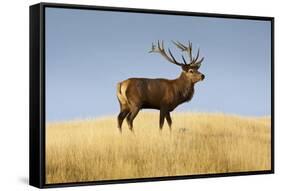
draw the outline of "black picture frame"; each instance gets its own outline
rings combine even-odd
[[[94,6],[84,5],[63,4],[49,3],[40,3],[35,5],[30,6],[30,70],[30,117],[29,140],[29,184],[39,188],[47,188],[71,186],[93,185],[119,183],[141,182],[152,181],[174,180],[181,179],[219,177],[249,175],[270,174],[274,173],[274,17],[268,17],[254,16],[205,13],[161,10],[125,8],[115,7]],[[226,18],[245,19],[252,20],[271,21],[271,169],[263,171],[240,172],[226,173],[193,175],[179,176],[160,177],[146,178],[128,179],[116,180],[108,180],[85,182],[59,183],[55,184],[46,184],[45,181],[45,8],[50,7],[69,9],[84,9],[91,10],[114,11],[120,12],[147,13],[169,15],[178,15],[203,17]]]

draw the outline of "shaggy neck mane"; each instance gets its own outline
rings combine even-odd
[[[194,92],[194,83],[192,83],[191,79],[190,79],[182,72],[180,76],[176,79],[175,80],[175,88],[178,101],[179,99],[182,102],[186,102],[191,100],[193,96]]]

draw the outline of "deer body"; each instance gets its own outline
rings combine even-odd
[[[168,111],[172,111],[180,104],[184,102],[188,101],[192,98],[194,91],[194,84],[188,79],[181,79],[185,77],[183,74],[178,78],[173,80],[163,79],[158,79],[136,78],[131,78],[119,83],[119,87],[117,91],[119,100],[124,100],[122,107],[130,107],[131,104],[136,105],[142,109],[157,109],[164,108]]]
[[[199,81],[204,79],[204,75],[197,71],[197,65],[188,65],[182,64],[182,68],[187,67],[183,70],[178,78],[172,80],[159,78],[158,79],[138,78],[130,78],[121,82],[117,83],[117,97],[120,104],[120,112],[118,116],[118,125],[120,132],[122,129],[122,124],[125,117],[129,126],[130,130],[133,130],[133,121],[136,116],[141,109],[155,109],[160,110],[160,115],[159,126],[161,131],[165,118],[171,130],[172,121],[170,116],[170,112],[174,110],[178,105],[191,100],[193,96],[194,92],[194,87],[195,83]],[[159,51],[163,50],[158,42]],[[172,55],[172,59],[174,59]]]

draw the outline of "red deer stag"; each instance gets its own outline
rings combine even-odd
[[[192,43],[189,42],[188,46],[181,43],[172,41],[179,49],[187,54],[190,59],[188,63],[182,54],[182,62],[177,61],[169,49],[167,54],[164,47],[164,41],[160,44],[159,40],[156,46],[152,42],[152,50],[148,53],[158,53],[171,63],[181,67],[182,71],[178,78],[172,80],[157,78],[159,79],[137,78],[130,78],[117,84],[117,95],[120,106],[120,112],[118,116],[118,127],[121,133],[122,131],[122,124],[125,117],[131,131],[133,128],[133,121],[141,109],[155,109],[160,110],[160,115],[159,126],[161,131],[162,129],[165,117],[171,131],[172,120],[171,119],[170,112],[174,110],[178,105],[191,100],[194,93],[194,86],[196,82],[203,80],[205,76],[201,73],[198,70],[204,58],[203,56],[199,61],[199,48],[197,54],[194,58],[192,55]]]

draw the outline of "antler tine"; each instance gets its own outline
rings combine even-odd
[[[192,44],[191,41],[188,41],[189,45],[189,48],[192,48]]]
[[[193,59],[193,63],[194,63],[198,60],[200,51],[200,48],[198,48],[197,54],[195,59]]]
[[[183,47],[184,51],[189,51],[189,47],[188,47],[181,43],[177,41],[178,44],[182,47]]]
[[[161,54],[164,58],[170,62],[179,66],[183,66],[184,65],[183,63],[179,63],[172,54],[169,48],[168,51],[170,56],[170,58],[167,54],[165,50],[164,43],[163,39],[160,44],[160,42],[158,39],[157,44],[157,50],[154,45],[153,43],[152,46],[152,50],[149,52],[156,52]]]
[[[151,53],[155,51],[155,46],[152,41],[152,46],[150,51],[148,52]]]
[[[203,63],[204,58],[203,56],[196,64],[197,67],[200,68],[202,61]]]
[[[180,66],[184,65],[182,63],[178,63],[172,54],[169,48],[168,51],[174,62],[173,63],[179,66]]]
[[[190,61],[191,63],[193,59],[192,58],[192,44],[189,40],[189,53]]]
[[[172,41],[173,44],[177,47],[183,51],[187,50],[188,48],[184,46],[184,45],[177,41],[177,42]]]
[[[182,58],[185,64],[186,66],[187,64],[187,63],[183,55],[182,54]]]
[[[160,51],[161,49],[159,39],[157,42],[158,46],[158,50]]]

